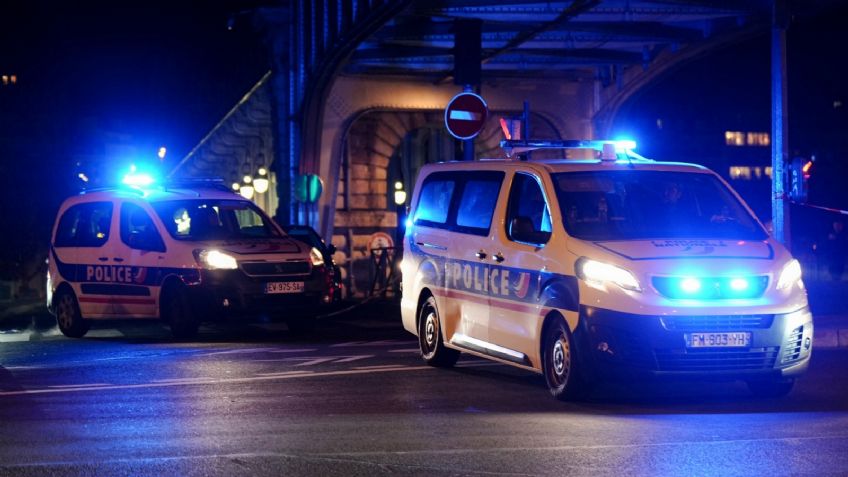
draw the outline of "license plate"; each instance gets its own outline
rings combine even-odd
[[[719,332],[715,333],[699,332],[694,333],[685,334],[687,348],[715,348],[738,347],[748,347],[751,343],[751,332]]]
[[[265,284],[264,294],[268,294],[302,293],[304,290],[304,282],[269,282]]]

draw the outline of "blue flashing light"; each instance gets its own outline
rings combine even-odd
[[[680,281],[680,287],[684,292],[692,294],[696,293],[701,290],[702,285],[700,280],[694,277],[686,277]]]
[[[143,173],[138,173],[136,174],[129,174],[125,175],[122,181],[123,184],[134,187],[147,187],[153,184],[155,181],[151,175]]]
[[[407,218],[405,222],[405,227],[408,228],[412,226],[413,225],[413,221],[412,218]]]
[[[730,279],[730,286],[733,291],[741,292],[747,290],[749,287],[749,283],[747,279],[738,277]]]
[[[636,141],[628,139],[618,139],[614,141],[617,149],[625,151],[632,150],[636,149],[637,145]]]

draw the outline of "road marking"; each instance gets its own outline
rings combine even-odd
[[[356,341],[334,344],[329,347],[357,347],[380,346],[385,346],[404,345],[409,343],[409,340],[382,340],[378,341]]]
[[[303,348],[299,349],[279,349],[272,351],[269,352],[273,353],[286,353],[307,352],[313,352],[317,351],[317,348]]]
[[[110,328],[104,329],[96,329],[89,331],[86,335],[86,337],[91,338],[108,338],[125,337],[124,333],[123,333],[116,329]]]
[[[392,353],[420,353],[420,349],[418,348],[408,348],[404,349],[400,349],[390,350],[387,352]]]
[[[349,356],[342,359],[335,361],[337,363],[345,363],[359,360],[368,358],[372,358],[376,355],[357,355],[353,356]]]
[[[418,366],[383,368],[358,369],[318,372],[282,373],[270,375],[261,375],[239,378],[221,378],[204,381],[151,382],[147,383],[114,385],[93,387],[83,384],[75,387],[57,388],[49,388],[9,391],[0,391],[0,397],[7,396],[33,395],[72,392],[81,392],[92,391],[160,388],[176,386],[199,385],[216,385],[292,379],[319,377],[328,377],[387,372],[410,371],[437,371],[429,365]]]
[[[23,333],[6,333],[0,334],[0,342],[21,342],[30,340],[31,332],[25,332]]]
[[[235,354],[261,353],[264,352],[273,352],[280,348],[247,348],[243,349],[239,349],[223,351],[217,351],[206,353],[202,353],[198,355],[202,356],[222,355]]]
[[[373,366],[366,366],[354,367],[354,369],[359,370],[372,370],[389,369],[393,369],[408,368],[404,365],[375,365]]]
[[[113,384],[107,383],[90,383],[92,384],[70,385],[51,385],[47,387],[51,388],[55,388],[59,389],[64,388],[89,387],[95,387],[110,386]]]

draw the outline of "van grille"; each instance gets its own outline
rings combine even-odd
[[[767,329],[771,327],[773,321],[774,315],[708,315],[704,316],[664,316],[660,317],[663,327],[668,330],[679,331],[730,331],[756,329]]]
[[[286,262],[249,262],[241,263],[241,269],[249,276],[273,276],[302,275],[311,273],[311,267],[309,263],[305,261],[290,261]]]
[[[735,349],[689,350],[655,350],[659,371],[685,371],[698,372],[721,371],[761,370],[773,368],[779,352],[779,347],[767,347],[769,348]]]
[[[784,363],[790,362],[799,359],[801,353],[804,327],[803,325],[791,331],[787,339],[785,344],[781,362]]]

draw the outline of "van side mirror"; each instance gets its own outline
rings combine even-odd
[[[513,219],[510,223],[509,234],[511,239],[515,241],[541,245],[547,243],[550,238],[551,234],[550,232],[536,231],[533,226],[531,219],[527,217],[520,216]]]

